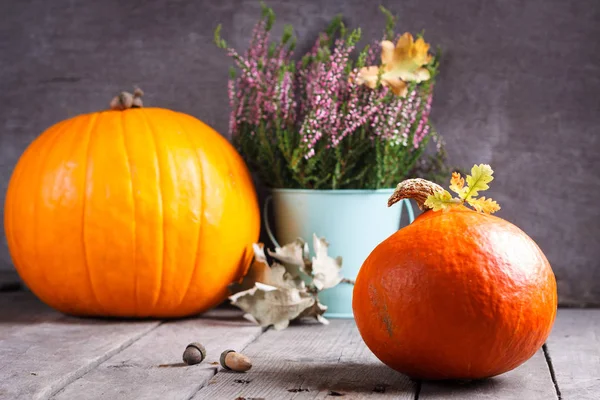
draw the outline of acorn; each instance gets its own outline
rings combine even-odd
[[[220,363],[223,368],[234,371],[239,372],[244,372],[249,370],[252,366],[250,359],[246,356],[233,350],[226,350],[221,353],[220,359]]]
[[[202,362],[206,357],[206,348],[200,343],[194,342],[189,344],[188,344],[183,354],[183,360],[186,364],[191,365],[198,364]]]

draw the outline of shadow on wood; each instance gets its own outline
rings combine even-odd
[[[422,381],[419,399],[424,400],[436,399],[453,400],[471,399],[476,400],[493,400],[497,399],[510,400],[550,400],[558,398],[543,351],[539,350],[533,357],[515,369],[494,377],[486,379],[467,381]]]
[[[442,399],[450,393],[457,395],[462,395],[466,398],[474,394],[479,393],[491,387],[495,387],[499,389],[504,385],[511,385],[510,378],[499,376],[490,378],[474,380],[456,380],[436,381],[422,380],[420,384],[428,386],[428,395],[432,397],[440,396]]]
[[[387,392],[398,395],[402,393],[411,394],[415,391],[412,386],[406,384],[407,377],[392,370],[383,364],[348,363],[344,362],[336,364],[334,360],[331,364],[312,364],[305,361],[290,366],[287,370],[274,369],[270,370],[263,367],[261,373],[271,375],[273,380],[277,382],[279,386],[284,386],[289,391],[300,389],[307,389],[312,391],[327,392],[332,391],[340,393],[348,393],[359,394]],[[297,387],[298,377],[308,375],[300,387]],[[318,377],[314,381],[309,377]],[[306,374],[310,370],[310,375]]]
[[[210,398],[211,395],[224,394],[234,397],[242,393],[246,396],[261,397],[270,394],[278,398],[287,398],[299,393],[323,394],[329,396],[344,396],[351,395],[355,398],[361,398],[374,394],[384,393],[395,398],[406,399],[413,398],[416,384],[405,376],[394,371],[382,364],[343,362],[337,363],[337,359],[327,363],[304,360],[286,360],[282,357],[285,367],[280,364],[270,366],[266,365],[258,366],[255,371],[251,370],[243,374],[225,373],[222,369],[208,385],[219,387],[213,391],[200,392],[200,398]]]

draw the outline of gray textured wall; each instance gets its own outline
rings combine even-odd
[[[600,2],[593,0],[466,1],[408,0],[381,2],[400,16],[400,29],[415,32],[425,29],[428,40],[443,47],[442,72],[434,99],[433,120],[445,137],[451,162],[464,168],[480,162],[490,163],[497,173],[490,194],[502,204],[500,216],[520,226],[538,242],[553,266],[559,282],[559,296],[562,304],[600,304],[600,178],[598,172],[600,167],[598,131],[600,124]],[[120,90],[139,85],[146,91],[145,104],[176,109],[194,115],[226,134],[228,111],[226,92],[228,58],[212,44],[212,33],[217,22],[222,22],[224,35],[235,47],[244,47],[259,12],[258,1],[107,0],[103,1],[24,0],[0,2],[0,201],[3,205],[7,181],[20,154],[36,135],[51,124],[70,116],[105,108],[109,99]],[[312,43],[315,34],[335,14],[343,11],[350,26],[362,25],[365,36],[376,39],[384,26],[375,2],[353,0],[323,1],[271,0],[278,17],[277,33],[284,21],[294,23],[302,45]],[[0,235],[0,269],[12,268],[4,237]]]

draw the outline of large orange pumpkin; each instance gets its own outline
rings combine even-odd
[[[57,123],[34,140],[19,159],[9,183],[5,206],[5,228],[9,249],[18,272],[28,287],[45,303],[65,313],[79,315],[134,317],[180,317],[205,311],[227,298],[227,285],[242,276],[252,254],[251,246],[259,236],[259,212],[255,189],[245,163],[228,141],[204,123],[189,115],[161,108],[127,107],[132,105],[131,97],[123,96],[126,106],[121,102],[112,110],[82,115]],[[141,105],[138,92],[132,104]]]
[[[414,198],[425,211],[411,224],[401,229],[377,246],[363,264],[357,277],[353,297],[353,306],[356,323],[365,343],[379,359],[392,368],[415,378],[430,379],[473,379],[491,377],[513,369],[532,357],[541,347],[551,331],[557,308],[557,290],[555,278],[547,259],[533,240],[518,227],[498,217],[478,212],[461,205],[442,211],[427,210],[423,203],[426,197],[441,188],[434,184],[419,179],[403,181],[390,201],[390,205],[402,198]]]

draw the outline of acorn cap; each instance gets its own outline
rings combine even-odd
[[[222,367],[228,370],[230,370],[230,369],[226,364],[225,359],[228,353],[235,352],[235,350],[228,349],[228,350],[223,351],[220,356],[220,363]]]
[[[183,354],[183,360],[186,364],[190,365],[197,364],[203,361],[206,357],[207,353],[205,348],[202,344],[197,342],[192,343],[188,344]]]

